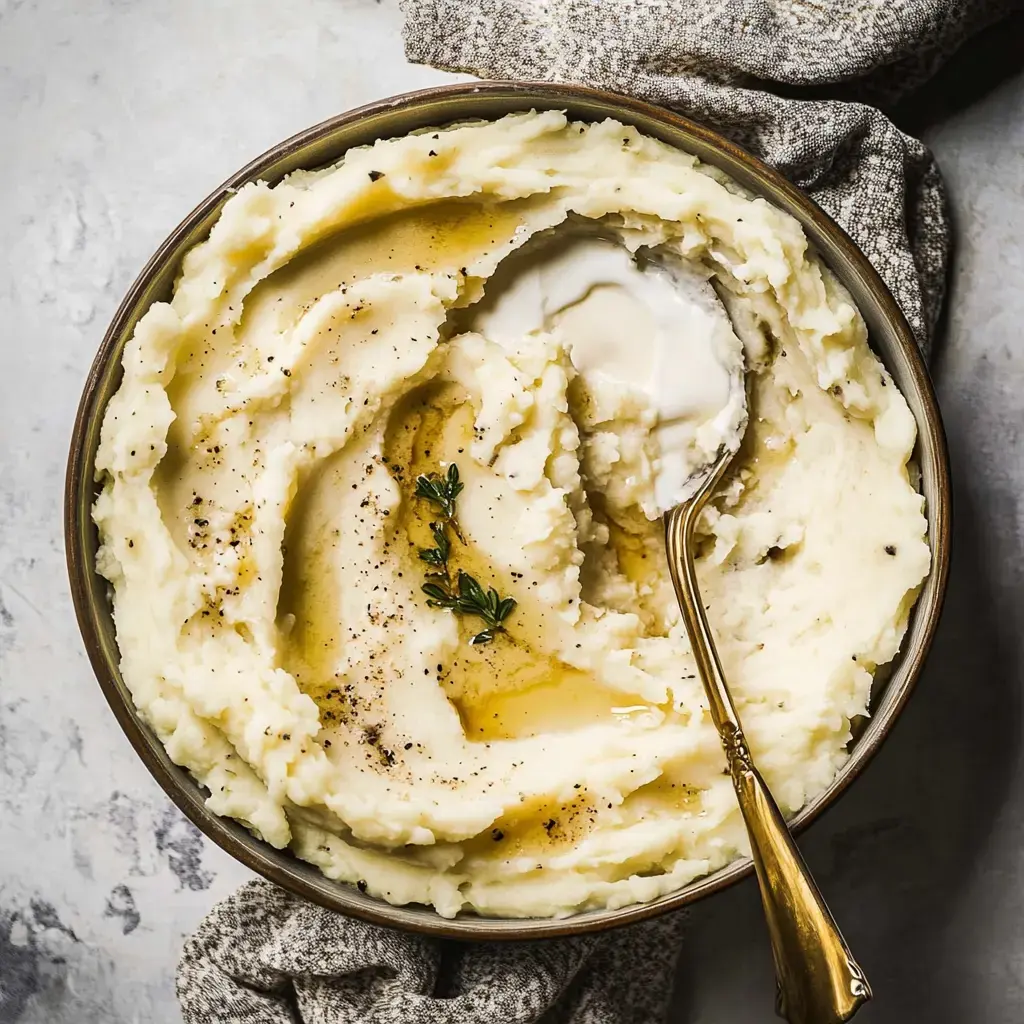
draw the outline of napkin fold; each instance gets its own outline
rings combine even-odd
[[[773,167],[806,192],[847,231],[872,262],[901,305],[920,344],[927,348],[942,305],[949,248],[949,227],[943,185],[933,156],[920,141],[902,132],[872,104],[891,104],[924,82],[967,37],[1021,5],[1019,0],[398,0],[405,17],[406,55],[414,62],[491,79],[525,79],[578,83],[623,93],[668,107],[712,127]]]
[[[185,1024],[520,1024],[621,1024],[663,1020],[668,1003],[686,915],[678,914],[607,933],[555,940],[506,943],[465,943],[408,934],[351,919],[306,902],[263,880],[250,882],[213,909],[184,947],[177,974],[177,989]]]
[[[922,347],[927,348],[941,308],[949,248],[949,227],[942,181],[931,153],[872,105],[891,103],[921,83],[970,35],[1021,4],[1012,0],[401,0],[407,57],[416,62],[490,78],[577,82],[632,95],[676,110],[721,132],[784,174],[838,221],[867,254],[900,303]],[[176,985],[185,1024],[637,1024],[661,1021],[667,1012],[685,921],[683,912],[601,935],[524,943],[459,943],[406,934],[350,919],[305,902],[264,881],[253,881],[214,908],[183,948]]]

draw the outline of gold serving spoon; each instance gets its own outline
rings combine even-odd
[[[739,447],[738,437],[733,446],[721,452],[692,496],[665,513],[666,541],[669,569],[695,659],[709,702],[711,716],[722,740],[737,798],[747,829],[771,942],[778,986],[777,1013],[792,1024],[831,1024],[849,1020],[872,995],[867,979],[853,957],[806,866],[777,805],[753,761],[723,673],[698,588],[694,558],[694,529],[703,507],[725,475]]]

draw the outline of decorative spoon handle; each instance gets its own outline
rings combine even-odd
[[[831,1024],[849,1020],[872,994],[864,973],[852,955],[807,868],[767,786],[743,750],[730,763],[734,785],[751,840],[751,846],[776,966],[778,1015],[793,1024]],[[734,737],[742,747],[742,733]]]
[[[666,537],[669,568],[696,663],[708,697],[712,719],[720,734],[740,807],[748,832],[774,957],[778,987],[777,1013],[792,1024],[832,1024],[849,1020],[872,994],[864,973],[854,959],[805,864],[776,803],[753,762],[718,657],[698,589],[693,554],[693,530],[702,507],[727,468],[731,456],[723,455],[696,496],[666,514]]]

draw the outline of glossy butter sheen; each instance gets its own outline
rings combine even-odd
[[[745,837],[666,572],[660,523],[651,520],[660,461],[658,381],[578,336],[607,318],[572,302],[518,339],[497,340],[481,316],[515,279],[513,259],[553,234],[571,240],[582,225],[664,268],[715,281],[750,365],[750,424],[733,475],[701,519],[700,583],[749,740],[781,806],[793,811],[828,784],[845,758],[850,718],[866,709],[874,669],[895,656],[929,558],[921,499],[906,473],[916,429],[906,403],[868,346],[865,326],[847,294],[811,254],[798,223],[691,158],[614,121],[581,125],[550,111],[429,132],[353,150],[336,166],[242,189],[226,203],[209,239],[187,254],[171,301],[152,306],[124,350],[124,380],[107,407],[96,463],[103,487],[93,510],[102,542],[96,565],[111,582],[122,673],[139,710],[172,755],[209,791],[209,806],[338,878],[394,903],[426,902],[448,917],[465,908],[496,916],[558,915],[652,899],[744,853]],[[519,602],[503,636],[480,648],[466,643],[478,625],[427,605],[421,587],[433,511],[413,496],[416,475],[456,462],[466,485],[457,506],[465,544],[453,544],[452,564]],[[632,305],[634,319],[656,321],[655,302]],[[650,345],[638,365],[657,365]]]

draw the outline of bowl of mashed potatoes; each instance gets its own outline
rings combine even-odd
[[[742,453],[702,518],[698,573],[722,660],[758,763],[794,828],[813,820],[855,777],[890,729],[916,680],[938,619],[948,567],[950,499],[945,443],[929,378],[904,317],[865,257],[823,213],[777,175],[708,130],[645,104],[577,87],[483,83],[414,93],[346,114],[285,142],[238,173],[180,224],[143,271],[111,324],[86,386],[72,444],[66,500],[68,558],[77,612],[96,675],[124,730],[156,778],[198,828],[248,866],[308,899],[378,922],[454,937],[526,938],[600,929],[662,912],[723,888],[751,870],[745,834],[668,578],[659,513],[750,409]],[[747,395],[737,394],[729,360],[746,365]]]

